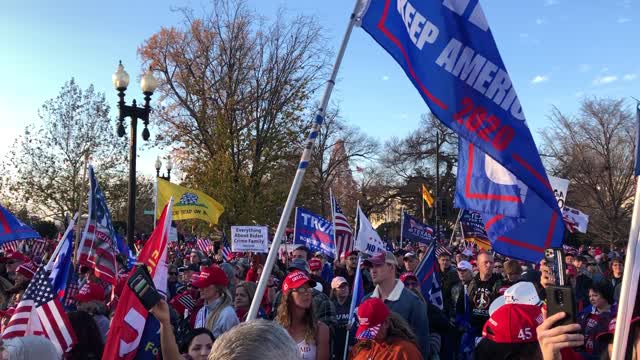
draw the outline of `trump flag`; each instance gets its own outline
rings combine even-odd
[[[334,231],[332,222],[329,221],[303,208],[297,207],[296,211],[294,237],[294,244],[303,244],[309,248],[313,253],[320,251],[326,256],[333,258],[335,257]]]
[[[560,245],[562,241],[561,220],[561,214],[511,80],[503,62],[479,1],[446,0],[441,1],[391,0],[362,0],[356,16],[361,25],[400,65],[436,117],[472,146],[477,159],[493,159],[490,167],[484,170],[489,179],[508,180],[503,182],[479,184],[491,191],[486,193],[470,188],[473,197],[463,197],[464,202],[457,202],[461,207],[477,210],[488,216],[484,221],[495,250],[526,260],[537,261],[543,257],[542,247]],[[459,181],[457,192],[464,195],[466,190]],[[479,164],[468,160],[467,165],[474,167]],[[528,242],[533,239],[538,239],[534,245]],[[524,237],[520,235],[533,230]]]
[[[420,222],[419,220],[411,216],[405,212],[403,215],[403,219],[402,234],[403,238],[408,240],[422,243],[427,244],[431,244],[433,240],[434,230],[433,228]]]

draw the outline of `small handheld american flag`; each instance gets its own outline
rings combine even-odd
[[[197,239],[197,245],[200,250],[205,253],[207,253],[213,251],[214,247],[213,243],[208,239],[204,238],[202,239]]]
[[[223,231],[222,240],[221,238],[222,248],[222,253],[224,261],[226,262],[230,261],[233,256],[232,250],[230,246],[229,245],[228,240],[226,234],[227,233]]]

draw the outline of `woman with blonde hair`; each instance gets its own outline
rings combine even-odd
[[[194,327],[199,328],[203,327],[211,331],[214,337],[218,337],[239,323],[238,318],[232,306],[232,297],[228,289],[228,280],[223,270],[216,265],[212,265],[202,270],[197,280],[193,282],[193,286],[199,289],[200,293],[200,297],[204,300],[204,305],[197,313]]]
[[[283,281],[282,290],[282,299],[278,308],[275,320],[287,330],[289,334],[297,344],[300,351],[301,359],[308,360],[328,360],[330,355],[329,327],[322,322],[315,319],[312,307],[312,292],[315,282],[308,277],[306,273],[297,270],[288,274]]]

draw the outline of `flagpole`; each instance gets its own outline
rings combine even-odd
[[[459,211],[456,221],[454,225],[451,237],[449,242],[449,246],[451,245],[455,236],[455,231],[457,227],[459,222],[460,222],[461,216],[463,210],[462,207]]]
[[[635,264],[640,257],[640,249],[638,243],[640,232],[640,178],[638,175],[638,165],[640,161],[638,157],[638,150],[640,135],[640,101],[638,101],[636,110],[638,135],[636,133],[636,162],[635,166],[636,184],[636,190],[629,238],[625,260],[625,264],[621,286],[621,292],[618,304],[618,310],[612,354],[612,359],[623,359],[627,349],[627,345],[630,329],[630,322],[633,315],[633,308],[635,305],[640,268],[640,264]]]
[[[83,170],[82,181],[82,193],[80,194],[81,198],[77,211],[78,215],[82,213],[81,207],[82,207],[84,196],[88,196],[86,188],[87,176],[87,170],[89,158],[88,152],[85,156],[85,162]],[[81,226],[80,221],[77,221],[76,226],[76,240],[74,250],[74,255],[78,253],[79,246],[81,237]],[[74,265],[76,265],[78,260],[76,256],[71,257],[74,261]]]
[[[426,224],[425,211],[425,207],[424,205],[425,201],[424,197],[422,193],[422,189],[423,188],[419,189],[421,202],[422,208],[422,223],[425,224]]]
[[[157,215],[158,191],[158,177],[156,177],[156,179],[154,189],[154,205],[153,224],[153,228],[155,228],[157,219]]]
[[[339,261],[340,257],[340,253],[342,249],[338,248],[338,245],[336,239],[336,234],[335,215],[334,200],[332,192],[332,188],[330,188],[330,194],[331,212],[333,231],[333,241],[335,249],[335,260]]]
[[[357,289],[362,282],[361,278],[362,274],[361,273],[362,257],[359,252],[358,257],[356,272],[354,278],[354,282],[352,290],[352,297],[350,306],[349,319],[346,335],[345,343],[345,347],[343,353],[343,360],[346,360],[347,358],[349,344],[348,339],[349,341],[350,330],[353,324],[354,316],[355,309],[357,304],[355,304],[357,300],[358,294],[359,289]],[[357,221],[358,216],[355,220]]]
[[[361,250],[356,247],[358,239],[359,227],[360,223],[359,216],[361,211],[360,208],[359,204],[359,200],[357,200],[356,212],[355,221],[355,228],[354,226],[355,234],[355,238],[353,241],[353,246],[352,248],[357,250],[360,252]]]
[[[402,207],[402,210],[400,222],[400,248],[403,248],[403,234],[404,216],[404,207]]]
[[[280,243],[290,217],[307,167],[309,163],[314,144],[321,126],[324,120],[325,113],[336,81],[338,71],[345,53],[348,42],[357,19],[355,14],[361,1],[356,0],[332,70],[331,76],[327,82],[325,90],[320,107],[317,112],[309,135],[295,176],[284,208],[279,221],[275,236],[274,243],[268,254],[267,259],[256,290],[256,295],[251,304],[247,317],[248,320],[256,319],[258,312],[266,287],[268,279],[271,274],[278,252],[273,250],[279,247]]]
[[[466,244],[466,239],[465,237],[463,228],[461,222],[459,222],[460,230],[462,238],[462,239],[460,240],[465,242],[465,248],[467,247]]]
[[[640,194],[640,177],[637,177],[636,189],[630,233],[625,260],[625,264],[620,297],[618,304],[618,315],[617,319],[613,346],[612,359],[623,359],[627,348],[627,344],[630,328],[630,322],[633,315],[633,309],[637,295],[638,273],[638,268],[634,269],[635,262],[640,258],[640,247],[637,246],[640,230]]]

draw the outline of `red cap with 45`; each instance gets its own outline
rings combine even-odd
[[[536,328],[542,323],[543,319],[541,308],[535,305],[521,304],[505,304],[496,310],[485,324],[482,333],[483,337],[497,343],[511,343],[509,344],[536,342],[537,338]]]

